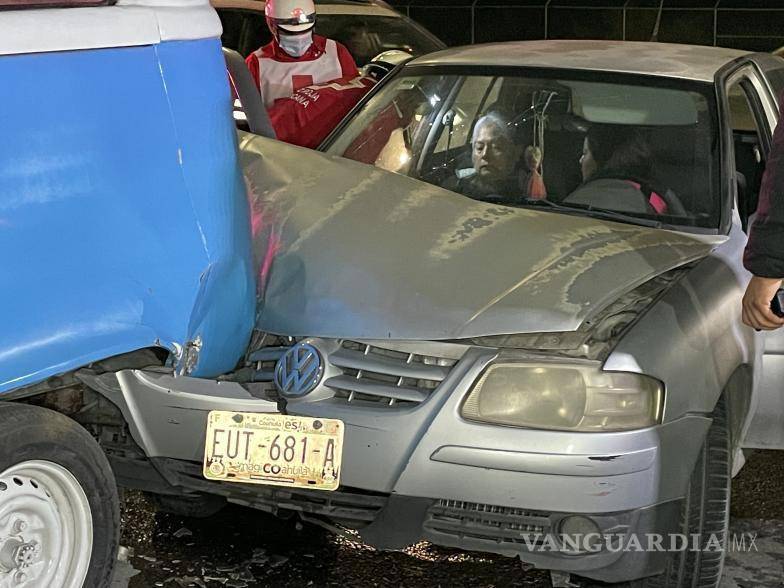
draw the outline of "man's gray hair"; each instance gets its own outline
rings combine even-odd
[[[514,142],[512,128],[508,120],[496,112],[491,112],[481,117],[475,124],[472,135],[472,145],[475,141],[480,128],[487,125],[492,125],[497,127],[508,141]]]

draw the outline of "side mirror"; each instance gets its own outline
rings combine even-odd
[[[224,47],[223,52],[232,87],[236,95],[235,106],[235,113],[243,114],[249,130],[252,133],[270,138],[276,138],[275,133],[257,87],[242,57],[235,51]],[[237,101],[239,101],[239,111],[237,111]]]

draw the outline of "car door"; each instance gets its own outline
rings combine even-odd
[[[736,180],[737,194],[735,204],[741,219],[743,229],[747,234],[754,219],[764,167],[771,144],[771,137],[779,117],[779,106],[774,97],[772,78],[768,77],[760,64],[749,61],[739,65],[725,78],[722,89],[725,94],[727,117],[732,129],[732,161]],[[782,386],[784,379],[784,328],[760,335],[763,342],[761,356],[758,360],[755,391],[757,404],[742,443],[743,447],[750,448],[784,449],[784,396]]]

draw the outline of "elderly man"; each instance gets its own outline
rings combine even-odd
[[[500,114],[491,112],[478,120],[474,128],[471,144],[472,168],[458,170],[456,176],[448,179],[443,187],[480,200],[495,200],[505,203],[518,203],[522,198],[524,193],[517,167],[523,150],[513,141],[513,130],[507,119]]]

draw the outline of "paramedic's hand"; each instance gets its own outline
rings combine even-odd
[[[782,279],[768,278],[753,276],[749,283],[742,302],[742,319],[745,324],[758,330],[774,330],[784,326],[784,318],[777,317],[770,309],[771,301],[776,294],[782,283]]]

